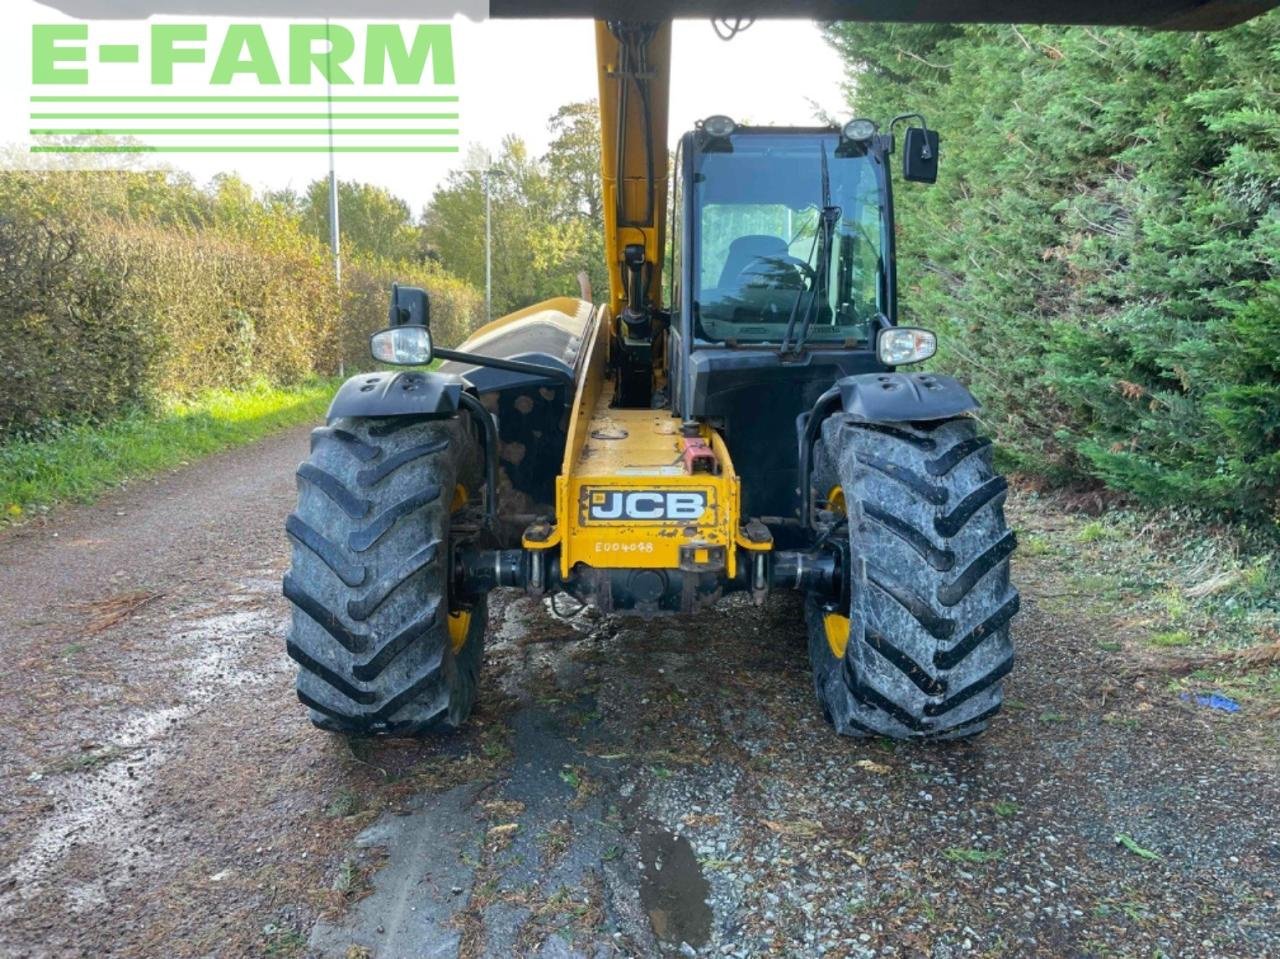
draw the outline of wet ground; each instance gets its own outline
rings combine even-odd
[[[277,586],[288,556],[281,523],[293,500],[292,469],[305,453],[305,430],[217,458],[0,538],[0,954],[7,956],[495,956],[1280,956],[1280,789],[1274,718],[1221,713],[1183,701],[1130,661],[1112,626],[1042,558],[1017,559],[1025,610],[1014,626],[1020,661],[1008,684],[1009,708],[981,740],[940,749],[835,738],[814,706],[797,602],[781,596],[762,609],[736,603],[689,621],[604,619],[562,598],[558,609],[511,594],[493,603],[482,704],[464,733],[419,743],[350,740],[313,731],[296,701],[282,639],[287,610]],[[1022,508],[1014,518],[1025,530],[1048,520]]]

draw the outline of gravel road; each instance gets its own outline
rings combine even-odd
[[[611,957],[616,956],[1280,956],[1280,790],[1275,724],[1184,703],[1116,650],[1114,628],[1043,559],[1019,557],[1014,569],[1025,600],[1014,630],[1020,661],[1008,684],[1009,708],[979,741],[934,749],[835,738],[814,706],[797,601],[781,596],[762,609],[734,603],[689,621],[604,619],[563,599],[559,610],[512,594],[493,602],[481,708],[463,733],[419,743],[348,740],[311,729],[293,694],[279,581],[288,557],[282,522],[294,499],[293,470],[305,453],[306,431],[291,431],[0,536],[0,937],[3,956]],[[1026,530],[1045,518],[1020,506],[1012,518]]]

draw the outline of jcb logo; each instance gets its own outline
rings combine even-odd
[[[670,521],[677,522],[698,522],[708,509],[708,493],[704,490],[649,490],[583,489],[584,522]]]

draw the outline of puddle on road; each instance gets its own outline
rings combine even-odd
[[[674,946],[684,942],[696,948],[706,944],[711,934],[712,911],[707,901],[711,892],[709,883],[702,873],[700,865],[688,840],[665,829],[654,822],[642,826],[638,837],[643,871],[639,892],[642,906],[649,916],[654,934],[660,942]]]
[[[258,668],[246,668],[244,661],[255,640],[262,635],[284,636],[284,629],[275,616],[258,611],[243,611],[218,614],[198,621],[181,634],[184,641],[202,643],[198,654],[190,663],[187,675],[190,690],[199,694],[201,704],[212,697],[204,694],[211,686],[236,687],[260,684],[269,680],[271,675]],[[286,662],[282,656],[278,659],[281,666]]]
[[[182,723],[229,689],[271,681],[271,672],[245,668],[244,660],[259,636],[281,634],[277,616],[262,612],[241,611],[211,615],[189,622],[179,635],[185,643],[195,643],[194,656],[172,648],[157,647],[155,655],[170,655],[187,665],[179,687],[172,691],[178,703],[140,713],[119,725],[102,747],[113,757],[93,771],[53,773],[45,778],[56,808],[36,829],[26,850],[0,878],[8,888],[0,898],[0,917],[13,912],[22,902],[45,892],[53,881],[57,866],[76,848],[92,847],[103,860],[117,865],[110,878],[64,889],[70,912],[81,912],[107,902],[109,888],[128,884],[131,873],[150,857],[149,840],[144,834],[149,790],[159,767],[172,756],[168,740]]]
[[[156,746],[143,753],[142,748],[187,714],[181,706],[150,712],[122,725],[107,747],[119,754],[102,768],[91,772],[68,772],[57,774],[50,786],[58,798],[58,811],[43,821],[33,835],[27,851],[14,862],[4,879],[13,883],[14,895],[23,901],[43,891],[48,873],[77,846],[94,845],[124,872],[132,870],[145,852],[137,834],[143,816],[146,787],[165,752]],[[104,882],[68,890],[69,906],[73,912],[87,909],[106,899]]]

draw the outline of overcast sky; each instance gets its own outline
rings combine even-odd
[[[448,171],[461,165],[470,144],[494,148],[506,133],[516,133],[538,153],[548,144],[547,119],[563,103],[596,97],[593,24],[589,21],[487,21],[477,24],[460,18],[454,21],[454,43],[462,139],[460,154],[400,156],[339,155],[339,176],[373,182],[387,187],[419,210]],[[819,109],[843,117],[842,66],[813,23],[805,21],[760,21],[728,43],[718,38],[707,20],[676,22],[674,32],[670,138],[672,142],[698,118],[718,113],[761,124],[808,123],[817,119]],[[4,0],[7,28],[0,32],[0,80],[8,93],[0,98],[0,141],[9,144],[24,141],[29,126],[30,24],[59,22],[61,15],[31,0]],[[167,163],[189,170],[202,182],[221,170],[234,169],[257,187],[302,186],[327,174],[328,157],[312,154],[295,156],[165,157]],[[128,24],[101,29],[131,29]]]

